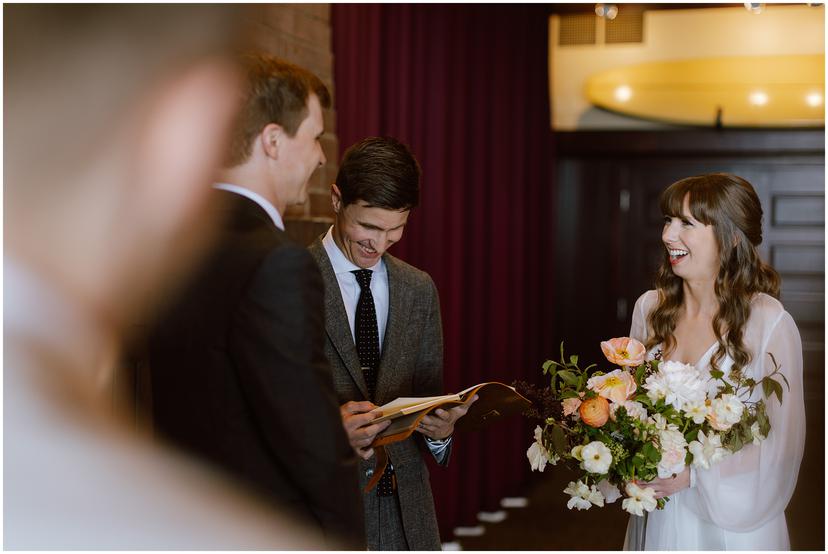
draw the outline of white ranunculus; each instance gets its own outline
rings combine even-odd
[[[683,470],[685,466],[685,462],[687,443],[682,433],[677,430],[664,430],[659,433],[660,441],[660,449],[662,457],[658,466],[658,476],[661,478],[669,478]]]
[[[542,429],[538,425],[535,430],[535,442],[528,448],[526,455],[529,460],[532,471],[536,471],[543,472],[547,463],[556,464],[558,460],[557,456],[550,452],[543,446],[542,435]]]
[[[580,480],[576,482],[570,482],[564,492],[572,497],[567,503],[568,508],[582,510],[589,509],[593,504],[603,508],[604,502],[604,495],[593,485],[589,487]]]
[[[692,465],[699,468],[708,469],[714,464],[726,457],[730,452],[722,446],[720,436],[714,433],[710,433],[707,437],[704,432],[700,431],[696,439],[689,444],[688,448],[693,456]]]
[[[725,431],[740,421],[744,410],[744,405],[739,398],[732,394],[724,394],[719,398],[713,399],[711,402],[710,411],[707,418],[713,428],[719,431]]]
[[[683,409],[686,415],[690,417],[695,424],[702,424],[705,420],[709,413],[709,408],[704,401],[696,402],[685,402]]]
[[[759,426],[759,422],[754,422],[751,426],[751,431],[753,438],[753,444],[757,445],[766,438],[761,432]]]
[[[629,417],[645,422],[647,419],[647,412],[645,407],[640,402],[627,400],[622,402],[610,402],[610,417],[614,422],[616,419],[616,412],[620,407],[624,407]]]
[[[612,455],[610,449],[602,442],[598,441],[594,441],[584,446],[581,451],[581,455],[583,459],[582,464],[583,468],[590,473],[601,474],[606,474],[608,471],[612,462]]]
[[[660,364],[657,372],[647,377],[643,386],[647,391],[648,397],[654,402],[662,399],[680,411],[686,402],[704,402],[706,395],[706,386],[701,374],[694,366],[673,361],[667,361]]]
[[[603,479],[598,483],[596,488],[603,495],[605,503],[614,503],[617,499],[621,497],[621,493],[617,486],[610,483],[607,479]]]
[[[629,513],[639,516],[643,516],[645,511],[650,512],[654,510],[657,506],[657,501],[655,497],[655,491],[651,488],[642,488],[631,482],[628,482],[625,488],[625,492],[629,496],[622,501],[622,508]]]

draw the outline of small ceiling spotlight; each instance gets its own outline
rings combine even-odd
[[[815,92],[811,92],[806,97],[806,103],[811,107],[815,108],[821,106],[823,102],[823,97],[821,93]]]
[[[744,5],[746,9],[750,12],[754,14],[759,14],[763,12],[765,8],[765,4],[761,3],[745,2]]]
[[[763,106],[767,104],[769,99],[768,95],[762,91],[755,91],[750,94],[748,99],[749,99],[750,104],[757,106]]]
[[[614,96],[617,101],[621,102],[625,102],[629,101],[632,97],[633,93],[631,88],[627,85],[623,85],[616,88],[614,92]]]
[[[820,2],[809,2],[806,4],[810,7],[820,7],[824,5],[824,3]]]
[[[605,4],[599,3],[595,5],[595,12],[597,16],[602,17],[608,20],[614,20],[618,13],[618,7],[614,4]]]

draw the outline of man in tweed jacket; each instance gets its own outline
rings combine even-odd
[[[335,389],[340,401],[343,423],[353,448],[362,459],[360,477],[363,488],[373,474],[374,458],[371,442],[390,422],[372,423],[378,415],[370,410],[397,398],[442,395],[442,332],[439,302],[435,285],[429,275],[386,253],[386,249],[401,238],[410,210],[418,204],[420,169],[411,152],[402,144],[391,138],[368,138],[351,147],[344,155],[331,195],[336,218],[333,227],[309,247],[320,268],[325,286],[326,354],[332,366]],[[466,413],[467,406],[438,411],[424,418],[419,431],[404,441],[386,446],[390,465],[377,488],[363,495],[368,548],[374,550],[433,550],[441,547],[428,472],[423,456],[433,455],[440,465],[448,463],[454,422]],[[357,336],[369,326],[361,323],[369,312],[372,338],[380,349],[378,359],[357,344]],[[363,294],[370,297],[368,312],[359,312]]]

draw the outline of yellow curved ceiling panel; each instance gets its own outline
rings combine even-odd
[[[723,126],[791,127],[824,125],[824,55],[753,56],[737,56],[644,63],[617,68],[594,75],[587,80],[585,93],[590,102],[599,107],[635,117],[679,124],[715,125],[718,118]]]

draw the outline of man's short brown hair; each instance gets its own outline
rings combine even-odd
[[[319,78],[304,68],[264,54],[247,54],[241,59],[246,72],[246,85],[244,101],[231,145],[231,150],[227,165],[231,167],[245,162],[250,155],[255,137],[270,123],[275,123],[281,126],[289,136],[294,136],[300,124],[308,115],[308,101],[311,94],[315,94],[323,108],[331,107],[331,99],[329,91]]]

